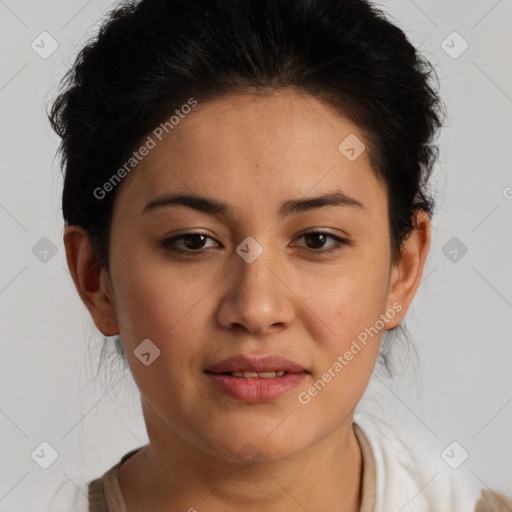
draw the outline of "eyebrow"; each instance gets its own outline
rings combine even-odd
[[[181,194],[167,194],[156,198],[148,203],[143,209],[142,213],[154,212],[159,209],[180,206],[184,206],[211,215],[221,215],[233,217],[233,208],[229,205],[220,201],[202,196]],[[328,206],[334,206],[355,207],[365,209],[364,205],[356,199],[340,191],[336,191],[319,196],[288,200],[282,203],[278,211],[279,218],[301,213],[315,209]]]

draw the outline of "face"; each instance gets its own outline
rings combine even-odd
[[[397,324],[407,308],[389,293],[395,271],[391,261],[386,192],[370,167],[367,149],[354,160],[350,151],[340,151],[339,144],[349,136],[366,141],[358,127],[315,98],[285,90],[261,96],[228,96],[199,105],[153,148],[121,186],[116,197],[111,228],[110,256],[112,309],[133,376],[141,392],[144,415],[150,437],[172,437],[224,460],[236,460],[242,448],[249,445],[262,459],[280,459],[305,450],[352,421],[353,412],[366,387],[376,360],[381,331]],[[285,376],[250,378],[219,374],[223,371],[241,369],[236,363],[217,364],[236,355],[250,359],[244,363],[268,371],[289,368]],[[217,204],[216,209],[204,201],[195,208],[171,200],[174,195],[201,197]],[[330,201],[305,202],[325,195]],[[296,365],[295,369],[275,357],[281,357]],[[268,355],[267,365],[257,366]],[[343,194],[353,200],[339,201]]]

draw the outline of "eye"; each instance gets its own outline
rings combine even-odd
[[[305,238],[306,242],[306,248],[318,253],[327,253],[339,249],[341,245],[349,243],[347,239],[343,238],[327,232],[317,231],[310,231],[302,234],[299,238]],[[329,238],[336,243],[329,245],[327,249],[323,249],[322,247]]]
[[[162,240],[161,245],[166,248],[186,252],[198,252],[202,249],[209,248],[205,244],[208,238],[213,241],[215,240],[204,233],[186,233]],[[182,243],[184,245],[180,245],[178,242]]]
[[[196,253],[201,253],[202,249],[206,249],[210,247],[215,247],[219,245],[213,238],[203,233],[186,233],[165,239],[160,243],[164,248],[181,252]],[[348,240],[330,233],[321,231],[310,231],[298,236],[299,239],[304,238],[306,241],[306,246],[298,246],[316,253],[327,253],[339,249],[341,245],[350,243]],[[328,238],[335,242],[330,244],[327,249],[323,248]],[[209,246],[205,245],[209,239],[215,243]]]

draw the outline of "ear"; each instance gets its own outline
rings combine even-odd
[[[110,278],[106,269],[101,267],[91,245],[89,234],[80,226],[72,225],[65,229],[63,237],[66,254],[67,263],[76,288],[83,302],[87,308],[97,328],[106,336],[112,336],[119,333]]]
[[[400,258],[392,269],[387,301],[386,310],[393,309],[396,313],[393,318],[385,321],[385,329],[391,329],[395,327],[403,320],[420,284],[424,266],[430,246],[431,234],[431,226],[429,213],[419,210],[414,213],[414,228],[407,239],[404,241]]]

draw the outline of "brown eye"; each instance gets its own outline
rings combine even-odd
[[[323,253],[332,251],[337,249],[343,244],[348,243],[348,240],[337,236],[330,233],[318,231],[313,231],[302,234],[299,238],[304,238],[306,242],[306,248],[311,250],[315,252]],[[325,248],[325,244],[329,239],[334,240],[334,243],[330,244]]]
[[[202,233],[185,233],[174,237],[163,240],[161,243],[164,247],[171,249],[175,249],[179,251],[190,252],[199,252],[203,249],[208,248],[205,244],[208,239],[212,240],[214,239]]]
[[[306,241],[307,246],[312,249],[318,249],[323,247],[328,237],[323,233],[319,233],[313,232],[315,233],[311,233],[304,235],[304,237]]]
[[[196,249],[202,249],[204,245],[206,238],[204,235],[189,235],[182,237],[183,242],[186,247],[193,250]]]

